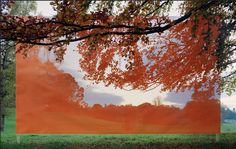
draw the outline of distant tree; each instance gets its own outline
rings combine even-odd
[[[94,104],[92,108],[95,109],[102,109],[103,108],[102,105],[98,104]]]
[[[159,96],[157,97],[153,100],[153,104],[156,106],[160,106],[161,104],[161,97]]]
[[[1,72],[3,77],[1,81],[2,83],[2,92],[3,92],[1,96],[2,96],[5,106],[6,107],[14,107],[15,105],[15,50],[15,43],[11,41],[5,41],[1,42],[0,60],[1,64]],[[29,15],[32,12],[36,13],[36,8],[37,6],[35,1],[16,1],[9,11],[10,15],[21,16]]]
[[[224,122],[226,120],[236,120],[236,112],[233,110],[231,110],[227,107],[223,105],[222,107],[221,105],[221,121]]]
[[[15,41],[7,41],[0,38],[0,113],[1,131],[3,130],[4,126],[4,119],[5,113],[4,109],[8,107],[15,107],[15,79],[15,50],[16,52],[15,45]],[[8,12],[10,15],[14,15],[23,16],[28,15],[32,12],[36,12],[36,2],[34,1],[16,1],[15,3]],[[6,1],[0,1],[1,7],[2,8],[2,6]],[[1,17],[2,15],[2,9],[1,10]],[[1,34],[0,37],[2,37]]]
[[[146,102],[144,103],[143,103],[139,105],[138,106],[139,109],[147,109],[153,107],[155,107],[151,104]]]
[[[16,86],[15,77],[15,64],[14,61],[11,65],[10,63],[8,67],[7,65],[7,69],[3,70],[4,79],[3,84],[4,87],[3,88],[4,95],[3,99],[4,107],[8,108],[11,107],[15,107],[15,84]]]
[[[22,16],[26,16],[32,14],[30,13],[35,14],[37,9],[37,5],[36,1],[15,1],[11,8],[10,7],[10,11],[9,14],[13,15]]]

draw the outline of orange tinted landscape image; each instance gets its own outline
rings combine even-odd
[[[38,56],[39,47],[35,47],[27,58],[18,53],[16,59],[17,63],[16,76],[16,89],[17,99],[16,103],[17,107],[16,115],[17,127],[17,134],[23,134],[27,133],[34,134],[89,134],[166,134],[173,133],[214,134],[220,132],[220,104],[218,99],[209,99],[209,91],[194,92],[194,96],[201,97],[201,100],[193,99],[189,100],[185,106],[181,108],[169,105],[160,104],[158,100],[155,104],[145,102],[135,106],[130,104],[128,105],[119,105],[111,104],[103,105],[96,103],[92,105],[88,105],[83,99],[83,90],[71,75],[62,71],[57,69],[55,65],[50,61],[42,62]]]

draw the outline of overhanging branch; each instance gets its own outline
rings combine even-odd
[[[63,36],[81,32],[82,31],[88,31],[94,29],[108,29],[125,28],[133,30],[134,31],[110,31],[99,33],[92,34],[92,33],[82,37],[70,39],[69,40],[69,42],[79,41],[94,36],[105,36],[110,34],[111,35],[126,35],[130,34],[137,35],[151,34],[156,33],[161,33],[182,22],[188,19],[194,12],[204,10],[202,9],[207,9],[213,5],[217,2],[216,0],[212,0],[190,11],[181,17],[173,21],[166,25],[162,26],[150,27],[142,28],[137,26],[131,25],[118,24],[114,25],[90,25],[82,26],[78,24],[73,24],[53,20],[49,20],[45,22],[40,22],[33,24],[29,24],[24,27],[26,27],[30,25],[45,25],[46,28],[46,24],[57,24],[61,25],[65,27],[71,27],[73,28],[68,31],[64,32],[63,34],[59,34],[59,36]],[[41,35],[31,38],[33,37],[25,36],[24,38],[24,34],[20,34],[20,35],[19,39],[17,35],[6,38],[8,37],[0,37],[7,40],[11,40],[20,42],[25,43],[40,45],[51,45],[55,44],[62,43],[68,40],[59,40],[52,42],[46,42],[48,43],[42,42],[42,40],[40,39],[48,39],[54,37],[52,36],[48,36],[49,33],[43,36]],[[41,40],[37,42],[36,40]]]

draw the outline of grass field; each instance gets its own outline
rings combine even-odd
[[[214,135],[151,135],[147,135],[143,134],[137,135],[77,135],[79,134],[73,135],[16,135],[15,130],[15,109],[9,109],[8,114],[6,120],[5,131],[1,135],[1,149],[64,149],[89,148],[97,148],[101,149],[106,148],[147,148],[145,149],[154,148],[190,148],[227,148],[236,148],[236,124],[222,124],[222,134],[218,136]],[[16,141],[17,136],[20,137],[20,143]],[[219,138],[218,142],[216,138]]]

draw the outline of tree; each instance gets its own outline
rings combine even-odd
[[[236,62],[235,58],[231,56],[235,51],[235,40],[232,40],[232,33],[235,32],[235,11],[234,7],[236,3],[234,0],[209,0],[193,1],[195,0],[184,1],[180,7],[182,11],[182,15],[178,18],[173,20],[166,13],[174,2],[170,0],[164,1],[143,0],[145,1],[128,1],[124,2],[108,0],[99,1],[95,0],[81,0],[77,1],[71,0],[54,0],[51,4],[58,14],[51,18],[33,17],[31,16],[24,18],[3,13],[0,17],[1,39],[7,41],[15,41],[18,43],[24,43],[18,51],[27,55],[27,48],[36,45],[47,46],[49,50],[53,50],[57,56],[58,60],[63,60],[63,56],[66,50],[66,46],[71,42],[80,41],[78,44],[78,51],[82,56],[80,62],[82,69],[87,73],[86,78],[98,82],[103,82],[107,85],[112,84],[117,87],[122,88],[147,90],[162,84],[164,90],[185,90],[193,87],[199,89],[202,84],[209,85],[213,82],[219,81],[219,74],[231,65]],[[226,76],[222,78],[221,84],[224,85],[222,89],[230,92],[235,89],[235,75],[236,71],[233,71]],[[5,10],[11,8],[11,3],[3,3],[1,10]],[[125,61],[125,67],[121,67],[118,58]],[[141,50],[139,43],[143,44]],[[120,7],[122,2],[124,7]],[[166,35],[167,31],[171,33]],[[159,46],[158,50],[155,49]]]
[[[161,98],[162,97],[158,96],[153,100],[153,104],[156,106],[160,106],[161,104]]]
[[[13,15],[24,16],[30,15],[30,13],[34,13],[35,14],[37,9],[37,5],[36,1],[15,1],[11,8],[9,12],[9,14]]]
[[[4,117],[5,113],[3,109],[11,107],[15,107],[15,56],[15,45],[14,41],[8,41],[1,39],[0,40],[0,103],[1,111],[0,113],[1,117],[0,122],[1,120],[1,128],[0,130],[3,130],[4,126]],[[22,16],[29,15],[32,11],[36,12],[36,2],[34,1],[27,1],[19,2],[21,1],[16,1],[9,11],[10,16],[11,15],[17,15]],[[5,3],[1,1],[0,4],[1,4]],[[2,15],[2,10],[1,13]]]
[[[236,120],[236,112],[233,110],[231,110],[227,107],[223,105],[221,108],[221,122],[225,122],[227,120],[231,120],[229,119],[233,120]]]

